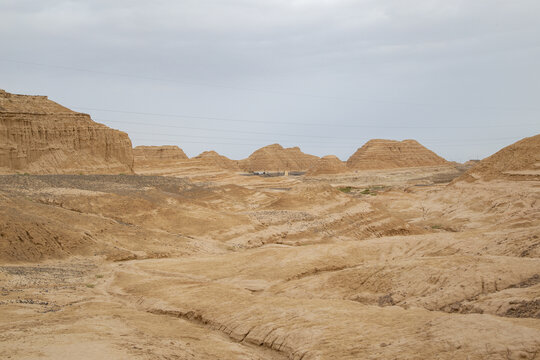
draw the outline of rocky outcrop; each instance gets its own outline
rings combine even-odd
[[[479,179],[486,180],[500,179],[515,180],[535,180],[540,179],[540,134],[526,138],[504,148],[487,158],[477,163],[468,171],[455,181],[474,181]]]
[[[127,134],[92,121],[89,115],[75,112],[56,103],[43,96],[16,95],[0,90],[0,173],[31,173],[42,174],[63,173],[108,174],[133,172],[133,156],[131,142]]]
[[[345,163],[337,157],[333,155],[328,155],[319,159],[306,173],[307,176],[312,176],[330,174],[334,174],[343,173],[349,171]]]
[[[407,140],[399,141],[391,140],[375,139],[369,141],[356,151],[347,161],[347,166],[351,169],[359,170],[416,167],[446,165],[449,163],[444,159],[414,140]]]
[[[298,147],[284,148],[278,144],[273,144],[257,150],[246,159],[240,161],[240,167],[245,171],[267,171],[271,172],[278,171],[305,171],[312,167],[316,163],[319,158],[316,156],[303,153]]]

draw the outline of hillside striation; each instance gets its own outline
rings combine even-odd
[[[306,171],[316,163],[319,157],[303,153],[298,147],[284,148],[278,144],[272,144],[259,149],[254,152],[246,159],[240,161],[240,167],[245,171],[266,171],[270,172],[283,171]]]
[[[417,167],[445,165],[449,163],[444,159],[414,140],[405,140],[401,141],[378,139],[374,139],[369,141],[356,151],[347,161],[347,166],[352,169],[359,170],[382,169]]]

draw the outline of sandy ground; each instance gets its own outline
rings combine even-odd
[[[461,182],[448,184],[460,172],[446,168],[425,168],[311,177],[267,178],[215,173],[212,181],[152,176],[0,176],[0,304],[0,358],[15,359],[401,359],[538,359],[540,352],[540,181]]]

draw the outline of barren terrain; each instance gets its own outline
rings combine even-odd
[[[296,177],[292,184],[286,177],[270,178],[258,177],[256,186],[229,184],[225,179],[239,179],[236,174],[216,183],[157,176],[13,175],[0,177],[2,253],[0,313],[1,358],[17,359],[70,357],[74,358],[197,359],[406,359],[429,358],[452,359],[535,359],[540,349],[540,221],[539,212],[540,188],[537,180],[439,183],[441,169],[376,171],[321,178]]]
[[[538,359],[540,355],[540,135],[524,139],[483,160],[462,165],[448,162],[415,141],[373,140],[364,145],[346,163],[331,155],[321,158],[275,144],[257,150],[248,158],[237,162],[210,150],[190,159],[177,146],[137,147],[133,152],[128,135],[93,122],[88,115],[75,113],[43,97],[31,97],[0,92],[0,171],[9,175],[0,175],[0,359]]]

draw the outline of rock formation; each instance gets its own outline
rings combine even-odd
[[[167,145],[162,146],[138,146],[133,149],[134,160],[135,164],[147,162],[157,162],[170,161],[185,160],[189,158],[187,156],[182,149],[177,146]]]
[[[360,148],[348,159],[347,164],[349,168],[357,170],[397,168],[445,165],[449,162],[423,146],[415,140],[407,140],[399,141],[391,140],[375,139],[369,141]]]
[[[183,150],[176,146],[139,146],[134,149],[135,160],[134,169],[136,174],[145,175],[154,175],[182,177],[187,177],[191,179],[214,179],[215,176],[228,176],[240,171],[238,166],[238,162],[221,155],[214,151],[206,151],[193,158],[188,158],[183,151]]]
[[[334,174],[343,173],[349,171],[345,163],[337,157],[333,155],[328,155],[319,159],[306,173],[306,175],[311,176],[329,174]]]
[[[101,173],[105,174],[118,173],[133,173],[133,156],[131,142],[127,134],[92,121],[89,115],[75,112],[49,100],[46,96],[34,96],[10,94],[0,89],[0,173],[20,173],[24,172],[40,174],[55,173]]]
[[[198,163],[196,164],[222,169],[235,171],[239,171],[240,169],[237,161],[228,158],[220,154],[215,151],[206,151],[189,160],[193,163]]]
[[[523,180],[536,179],[540,178],[540,134],[526,138],[504,148],[487,158],[482,160],[475,165],[466,173],[456,180],[458,181],[462,180],[473,181],[478,179],[487,180],[491,180],[501,178],[512,180]]]
[[[469,160],[464,163],[463,164],[463,165],[468,167],[471,168],[480,162],[480,160]]]
[[[284,148],[278,144],[272,144],[257,150],[246,159],[240,161],[240,167],[245,171],[267,171],[271,172],[282,171],[305,171],[312,167],[316,163],[319,158],[316,156],[303,153],[298,147]]]

